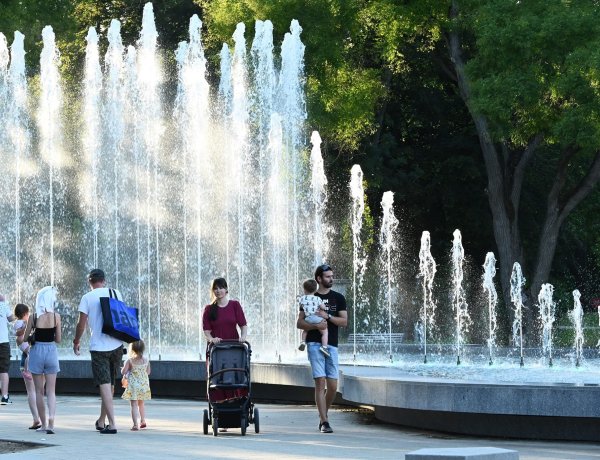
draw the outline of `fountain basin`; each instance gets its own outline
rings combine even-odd
[[[423,429],[481,436],[587,441],[600,441],[600,433],[596,428],[600,420],[600,385],[593,383],[553,383],[470,381],[413,374],[394,367],[351,366],[342,365],[337,403],[373,408],[378,419],[386,422]],[[259,400],[313,403],[313,383],[308,364],[256,363],[252,364],[253,396]],[[204,398],[206,373],[204,361],[152,361],[151,385],[155,395],[191,398]],[[91,378],[91,368],[88,360],[61,360],[61,371],[57,385],[58,393],[95,393]],[[25,391],[15,362],[11,369],[11,391]]]

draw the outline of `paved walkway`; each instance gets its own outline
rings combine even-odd
[[[314,458],[367,459],[402,459],[407,452],[428,447],[448,447],[489,446],[517,450],[521,459],[531,460],[568,459],[573,460],[600,459],[600,445],[591,443],[542,442],[472,438],[427,432],[374,423],[369,416],[356,410],[335,408],[329,416],[335,432],[331,434],[317,433],[317,419],[314,407],[302,406],[256,404],[260,411],[260,434],[254,434],[254,427],[250,425],[247,436],[241,437],[239,429],[233,429],[216,437],[202,435],[202,410],[207,407],[206,402],[159,399],[152,400],[147,405],[148,429],[137,432],[130,432],[129,404],[122,400],[116,400],[117,421],[120,432],[116,435],[99,435],[93,427],[99,409],[99,398],[86,396],[58,396],[56,435],[39,434],[26,428],[31,422],[25,395],[14,394],[12,405],[0,406],[0,440],[22,441],[42,444],[48,447],[6,454],[6,459],[100,459],[123,458],[131,459],[198,458],[223,459],[262,459],[275,458],[284,460]]]

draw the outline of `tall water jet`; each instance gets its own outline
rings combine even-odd
[[[144,6],[142,22],[142,29],[138,43],[137,64],[140,128],[145,150],[146,158],[146,247],[147,314],[149,350],[152,354],[155,339],[160,360],[162,343],[161,338],[160,251],[160,220],[163,215],[159,188],[160,144],[163,127],[161,112],[160,85],[162,78],[162,73],[156,53],[158,35],[155,24],[153,8],[150,2]],[[156,320],[154,330],[156,334],[154,338],[150,328],[152,303],[155,307]],[[154,273],[151,269],[154,262]],[[154,287],[154,296],[151,295]]]
[[[0,32],[0,120],[4,126],[4,118],[8,115],[9,105],[8,101],[10,96],[9,87],[9,79],[8,68],[10,60],[10,56],[7,39],[4,34]],[[3,129],[0,132],[0,142],[2,143],[0,147],[0,153],[2,153],[4,149],[5,137],[7,133]]]
[[[314,236],[313,240],[314,244],[314,254],[313,265],[317,266],[323,263],[326,259],[326,255],[328,252],[328,240],[324,220],[327,201],[327,178],[325,174],[324,165],[320,147],[321,143],[321,137],[317,131],[313,131],[311,138],[311,142],[312,146],[310,158],[311,170],[311,178],[312,200],[314,207]]]
[[[361,291],[366,259],[363,254],[361,234],[363,224],[364,202],[363,172],[359,165],[354,165],[351,169],[350,194],[352,202],[351,205],[351,219],[353,250],[353,301],[355,314],[353,316],[353,330],[355,339],[353,344],[354,356],[354,360],[356,360],[356,336],[357,332],[356,323],[356,319],[362,306]]]
[[[393,255],[398,249],[398,244],[397,233],[399,222],[394,213],[393,204],[393,192],[388,191],[383,194],[381,203],[383,214],[379,239],[379,243],[381,250],[380,260],[383,270],[383,277],[382,284],[384,287],[384,298],[387,305],[388,321],[387,327],[389,335],[389,357],[391,363],[393,361],[392,348],[392,308],[393,286],[397,287],[397,281],[395,277],[396,270],[393,269]]]
[[[573,325],[574,331],[574,341],[573,346],[576,362],[576,367],[580,366],[583,357],[582,353],[584,340],[583,329],[583,310],[580,299],[581,295],[580,291],[576,289],[572,292],[574,301],[574,309],[568,312],[569,317]]]
[[[13,205],[12,200],[14,195],[11,190],[13,184],[11,171],[8,166],[12,164],[10,152],[10,148],[9,131],[4,127],[7,125],[12,109],[10,89],[9,68],[10,57],[7,39],[4,34],[0,33],[0,126],[3,126],[0,130],[0,164],[4,165],[3,172],[3,180],[0,180],[0,215],[4,216],[4,228],[0,235],[0,289],[4,292],[8,292],[8,288],[13,284],[12,273],[12,268],[9,261],[12,259],[13,241],[13,232],[9,222],[8,216],[12,214]]]
[[[25,62],[24,35],[16,30],[11,48],[11,59],[8,77],[9,81],[10,101],[11,110],[8,111],[6,121],[6,129],[12,150],[14,154],[14,229],[14,252],[15,256],[14,263],[14,300],[20,303],[22,294],[21,255],[22,251],[21,238],[21,177],[24,173],[23,164],[29,159],[30,137],[28,111],[27,80],[25,72]]]
[[[291,265],[287,278],[287,299],[294,299],[297,289],[296,285],[300,277],[300,249],[308,241],[302,241],[302,230],[300,226],[300,217],[304,200],[304,186],[307,182],[305,175],[306,171],[301,160],[301,155],[305,142],[306,101],[305,92],[304,57],[305,47],[300,38],[302,30],[297,20],[292,20],[290,26],[290,32],[285,34],[281,48],[281,68],[279,76],[278,99],[278,107],[282,120],[284,151],[289,172],[288,186],[286,188],[287,199],[290,204],[291,240],[288,251]],[[290,333],[295,334],[295,316],[290,316],[289,323]]]
[[[234,188],[236,192],[236,207],[234,220],[237,224],[237,255],[235,263],[239,296],[242,304],[246,305],[246,270],[248,269],[245,256],[246,252],[247,223],[245,219],[250,217],[246,212],[248,204],[246,192],[246,188],[249,178],[247,174],[250,167],[250,156],[248,124],[248,79],[246,65],[246,54],[245,27],[244,23],[238,23],[233,38],[235,44],[231,68],[232,82],[232,105],[231,126],[233,134],[233,142],[231,146],[230,165],[234,181]]]
[[[206,205],[210,202],[206,182],[213,174],[208,153],[208,146],[210,115],[209,106],[209,87],[206,77],[206,60],[201,40],[201,22],[197,15],[192,15],[189,26],[189,44],[185,42],[180,43],[176,56],[178,64],[178,86],[175,107],[175,118],[181,140],[182,160],[182,183],[180,188],[183,218],[182,232],[183,236],[183,284],[185,317],[188,318],[188,290],[189,280],[188,245],[195,246],[196,288],[197,299],[201,297],[203,286],[202,273],[204,268],[202,239],[205,235],[203,222],[207,219]],[[202,350],[201,315],[198,311],[198,347]],[[189,238],[188,232],[189,222],[193,222],[195,241],[188,242]],[[185,328],[185,346],[188,347],[188,325],[186,320]],[[194,168],[187,168],[191,163]]]
[[[435,318],[436,304],[433,295],[434,280],[436,272],[436,263],[431,253],[430,234],[428,231],[422,231],[419,255],[419,276],[422,280],[422,291],[423,299],[419,314],[421,325],[417,324],[416,328],[417,334],[422,333],[421,339],[423,345],[424,363],[427,363],[427,338],[431,336],[435,325]]]
[[[286,196],[282,191],[287,186],[283,148],[282,120],[278,114],[273,113],[270,126],[268,152],[270,160],[270,169],[267,188],[268,199],[267,222],[269,230],[269,238],[272,245],[270,267],[273,273],[285,273],[287,266],[286,262],[287,258],[289,226]],[[261,340],[264,349],[268,326],[266,321],[261,321]],[[276,328],[275,344],[283,344],[281,335],[283,332],[280,328]],[[275,308],[275,317],[277,321],[281,321],[283,317],[280,308]],[[281,355],[280,350],[276,350],[276,357]],[[264,317],[264,310],[260,317]]]
[[[218,104],[217,117],[220,117],[225,132],[229,132],[231,128],[231,118],[233,107],[232,61],[230,50],[227,44],[223,43],[220,55],[220,73],[221,77],[219,81],[218,94]],[[232,204],[233,200],[237,200],[237,194],[234,195],[235,189],[233,186],[230,190],[226,191],[224,198],[225,209],[227,209],[228,215],[225,226],[225,240],[224,244],[225,248],[225,277],[230,280],[229,270],[231,255],[231,228]],[[223,140],[223,147],[226,152],[230,152],[229,139],[228,137]],[[229,154],[225,160],[225,164],[230,164],[231,160]],[[232,169],[233,172],[237,172],[237,169]]]
[[[102,73],[99,60],[98,36],[94,27],[90,27],[86,39],[87,43],[86,50],[84,81],[84,102],[83,106],[84,120],[84,127],[83,146],[87,161],[91,168],[89,179],[84,179],[85,182],[92,182],[91,193],[87,192],[85,188],[81,188],[84,192],[82,197],[84,203],[91,207],[92,259],[87,265],[91,267],[99,267],[98,257],[99,245],[98,235],[100,226],[99,219],[99,203],[104,202],[106,198],[99,193],[99,161],[101,138],[100,100],[102,85]]]
[[[135,273],[131,278],[135,280],[137,305],[140,310],[140,331],[145,329],[149,332],[146,340],[149,340],[150,321],[148,315],[148,308],[143,315],[143,283],[148,281],[144,280],[143,273],[144,263],[142,253],[142,233],[143,217],[141,197],[142,178],[141,177],[143,148],[142,144],[141,117],[134,117],[133,120],[128,120],[128,130],[131,140],[128,144],[127,154],[131,158],[133,172],[133,202],[130,208],[134,208],[133,219],[135,227],[134,233],[135,249]],[[123,89],[124,99],[124,109],[126,113],[138,113],[140,103],[137,69],[137,53],[134,47],[129,45],[125,56]],[[132,190],[130,185],[128,190]]]
[[[56,168],[61,165],[61,140],[60,111],[62,100],[59,71],[59,53],[55,43],[55,35],[51,26],[45,26],[42,31],[43,47],[40,59],[41,75],[40,81],[41,87],[40,104],[38,112],[38,124],[40,132],[40,152],[43,159],[48,164],[48,207],[49,213],[48,220],[49,224],[48,263],[41,266],[49,266],[49,285],[55,285],[55,259],[54,255],[55,245],[54,223],[55,205],[55,182]]]
[[[488,337],[487,341],[489,354],[489,365],[493,365],[493,356],[495,345],[497,325],[496,304],[497,306],[497,292],[493,280],[496,274],[496,261],[493,252],[487,252],[484,264],[483,287],[484,292],[487,294],[488,308]]]
[[[258,163],[255,167],[257,173],[261,180],[250,182],[254,187],[254,192],[257,196],[257,209],[259,218],[257,231],[260,236],[258,267],[260,271],[259,297],[255,300],[261,305],[260,312],[260,321],[264,322],[264,307],[266,300],[266,282],[268,275],[267,262],[267,247],[268,231],[266,226],[267,190],[267,181],[269,165],[268,155],[269,133],[271,126],[271,118],[274,112],[274,108],[276,85],[276,77],[273,56],[273,25],[270,20],[264,21],[257,20],[255,24],[255,34],[251,49],[251,59],[253,70],[253,90],[250,96],[250,104],[252,108],[251,124],[257,127],[258,142],[254,143],[254,148],[258,150],[253,152],[253,156],[258,159]]]
[[[513,345],[520,347],[520,366],[524,367],[523,348],[523,306],[522,290],[526,280],[523,276],[520,264],[516,261],[513,266],[510,282],[510,290],[511,300],[514,306],[514,318],[512,328]]]
[[[466,298],[463,285],[464,277],[463,267],[464,261],[464,250],[462,244],[462,238],[460,230],[456,229],[453,234],[454,237],[451,255],[452,261],[452,301],[455,318],[455,346],[457,358],[457,365],[461,364],[461,356],[466,338],[465,335],[468,331],[470,320]]]
[[[120,33],[120,21],[112,19],[107,35],[109,44],[105,57],[105,65],[106,79],[103,110],[103,122],[106,131],[103,146],[103,157],[109,161],[105,162],[107,173],[112,174],[112,178],[106,182],[112,183],[112,194],[111,199],[105,201],[112,203],[112,210],[106,213],[112,216],[111,224],[113,227],[112,238],[107,238],[108,242],[112,239],[111,249],[114,272],[114,284],[119,289],[120,266],[119,262],[120,248],[121,215],[120,208],[121,188],[122,180],[121,173],[125,166],[122,160],[125,132],[123,83],[124,75],[124,49]],[[112,172],[108,165],[112,164]]]
[[[544,356],[548,356],[549,367],[553,365],[552,356],[552,329],[555,318],[555,312],[556,304],[553,299],[554,286],[548,283],[547,283],[542,285],[538,298],[538,303],[540,315],[540,319],[542,326],[542,352]]]

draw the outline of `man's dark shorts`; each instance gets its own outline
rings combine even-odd
[[[117,369],[120,369],[122,365],[123,349],[121,346],[116,349],[111,351],[90,351],[93,377],[95,386],[109,383],[114,386],[117,376]]]
[[[0,373],[8,373],[10,364],[10,346],[8,342],[0,344]]]

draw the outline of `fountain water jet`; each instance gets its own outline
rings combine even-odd
[[[430,233],[424,230],[422,233],[419,255],[419,275],[422,279],[422,292],[423,298],[419,316],[422,323],[422,336],[421,338],[423,346],[423,362],[427,364],[427,338],[432,336],[432,332],[434,329],[436,304],[433,295],[434,280],[436,271],[436,262],[431,254]],[[417,327],[417,333],[421,332]]]
[[[20,303],[22,295],[21,254],[22,250],[21,237],[21,184],[24,171],[24,163],[30,159],[30,144],[29,121],[27,111],[28,100],[27,91],[27,79],[25,73],[25,62],[24,35],[16,30],[11,48],[11,60],[8,75],[8,88],[10,95],[10,103],[11,110],[7,112],[6,130],[14,156],[14,240],[14,252],[15,256],[14,273],[15,299]]]
[[[549,366],[553,366],[552,355],[552,329],[555,318],[555,311],[556,305],[553,299],[554,288],[551,284],[547,283],[542,285],[538,298],[538,302],[540,314],[540,319],[542,326],[542,352],[548,355]]]
[[[451,255],[453,268],[452,273],[452,302],[455,315],[455,345],[457,360],[457,365],[461,365],[461,356],[465,340],[465,335],[468,330],[470,322],[467,303],[463,285],[464,275],[463,271],[464,257],[464,250],[462,244],[462,238],[460,230],[456,229],[453,234],[454,237]]]
[[[582,350],[584,341],[583,330],[583,310],[580,299],[581,295],[580,291],[576,289],[573,291],[574,309],[568,312],[569,317],[573,325],[575,333],[573,347],[576,363],[576,367],[580,366],[583,357]]]
[[[124,50],[120,33],[120,22],[112,19],[107,36],[109,43],[105,58],[106,75],[105,100],[102,111],[103,121],[106,129],[103,153],[105,157],[111,159],[112,166],[112,200],[106,199],[107,203],[112,201],[112,210],[107,211],[107,215],[112,215],[112,224],[114,228],[112,240],[112,251],[113,255],[115,287],[119,288],[120,266],[119,262],[120,222],[121,217],[120,208],[121,185],[123,180],[122,173],[123,164],[121,158],[123,154],[124,132],[125,128],[123,92],[124,66]]]
[[[383,214],[379,239],[380,247],[382,251],[380,263],[383,269],[384,277],[383,275],[384,297],[387,305],[388,319],[389,347],[389,360],[393,363],[392,346],[392,295],[393,286],[398,283],[394,278],[394,272],[392,264],[392,256],[398,248],[397,233],[399,222],[394,214],[393,205],[393,192],[389,191],[383,194],[381,203]]]
[[[85,129],[83,139],[84,151],[91,166],[90,177],[92,185],[92,193],[83,193],[84,202],[89,204],[91,208],[91,222],[93,239],[91,243],[93,255],[90,266],[95,267],[100,266],[98,255],[99,245],[98,236],[100,225],[99,204],[105,200],[99,189],[99,158],[101,146],[101,122],[99,108],[101,103],[102,77],[99,58],[98,36],[94,27],[90,27],[86,39],[87,43],[86,50],[84,86],[84,125]]]
[[[483,290],[487,293],[488,307],[488,326],[489,334],[487,339],[489,354],[489,365],[493,365],[493,352],[495,345],[495,340],[497,325],[496,309],[497,299],[497,292],[493,280],[496,273],[496,261],[493,252],[488,252],[484,263]]]
[[[356,338],[357,330],[356,323],[356,319],[362,306],[361,291],[364,272],[366,265],[366,258],[363,254],[361,236],[361,232],[363,223],[364,205],[364,197],[363,174],[362,170],[359,165],[354,165],[351,170],[350,193],[352,201],[351,221],[353,248],[353,302],[355,313],[353,316],[353,329]],[[356,340],[355,338],[353,346],[354,352],[353,351],[354,360],[356,360]]]
[[[327,202],[327,178],[325,174],[324,165],[320,147],[321,141],[320,135],[317,131],[313,131],[311,138],[312,147],[310,161],[312,174],[311,175],[312,200],[314,207],[314,254],[313,265],[317,266],[325,261],[328,250],[328,241],[327,234],[324,222],[325,218],[325,210]]]
[[[55,35],[51,26],[45,26],[42,32],[43,47],[40,59],[41,75],[41,95],[38,116],[38,123],[40,131],[40,152],[42,157],[48,165],[48,203],[49,241],[48,245],[49,284],[55,286],[55,235],[54,230],[55,198],[60,198],[60,196],[55,197],[56,168],[62,164],[61,151],[60,111],[62,102],[62,97],[60,85],[60,77],[58,69],[59,59],[59,53],[55,43]]]
[[[511,289],[511,300],[514,306],[514,319],[512,327],[513,339],[513,343],[520,348],[520,366],[524,367],[523,346],[523,306],[522,290],[526,280],[525,279],[522,274],[520,263],[514,262],[510,281]]]

